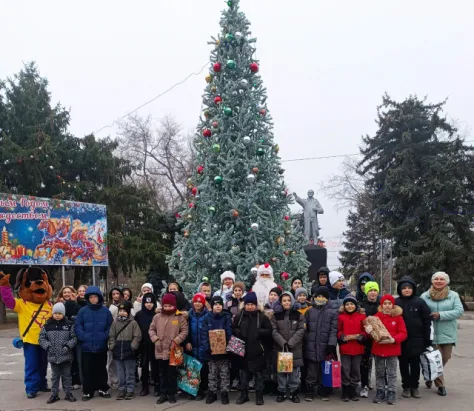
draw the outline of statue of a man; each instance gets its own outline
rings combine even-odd
[[[310,242],[317,243],[318,237],[319,237],[318,214],[323,214],[324,211],[318,200],[314,196],[314,191],[309,189],[308,194],[308,198],[305,200],[301,199],[296,193],[292,193],[297,203],[303,207],[304,215],[304,234],[306,239]]]

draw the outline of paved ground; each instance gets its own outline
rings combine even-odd
[[[220,402],[207,406],[202,402],[188,401],[181,397],[176,405],[165,404],[157,406],[153,397],[136,398],[131,401],[117,401],[113,398],[109,400],[95,398],[88,402],[69,403],[62,400],[52,405],[47,405],[48,394],[44,393],[33,400],[27,400],[24,394],[23,377],[23,359],[22,352],[12,347],[11,341],[17,334],[16,329],[10,330],[1,329],[0,334],[0,411],[33,411],[37,410],[46,411],[52,410],[63,411],[74,410],[88,411],[115,410],[113,411],[132,410],[137,411],[155,409],[160,411],[170,409],[174,411],[196,411],[201,409],[205,406],[208,410],[221,408]],[[399,399],[396,406],[392,406],[390,410],[427,410],[434,411],[452,409],[457,411],[472,410],[474,402],[474,352],[473,348],[474,334],[474,320],[461,320],[460,341],[455,353],[446,370],[446,377],[448,392],[448,396],[443,398],[436,395],[434,390],[421,389],[423,397],[421,400],[409,399]],[[289,408],[305,410],[309,408],[324,408],[328,410],[361,410],[385,408],[386,404],[377,405],[371,403],[371,398],[362,400],[356,403],[341,403],[338,391],[328,404],[317,400],[312,403],[293,404],[289,402],[277,404],[274,397],[265,397],[266,404],[263,408],[271,406],[273,410],[285,410]],[[252,402],[242,406],[235,405],[236,394],[232,392],[230,408],[234,410],[245,410],[256,409]],[[80,391],[75,391],[76,396],[80,398]],[[375,394],[371,391],[371,397]]]

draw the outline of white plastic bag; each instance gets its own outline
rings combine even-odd
[[[433,381],[443,375],[443,369],[442,356],[440,350],[435,350],[430,346],[420,357],[421,365],[423,374],[425,381]]]

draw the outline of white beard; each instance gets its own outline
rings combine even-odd
[[[277,287],[277,284],[270,278],[258,278],[251,290],[256,293],[258,302],[264,305],[269,302],[268,301],[269,294],[271,289]]]

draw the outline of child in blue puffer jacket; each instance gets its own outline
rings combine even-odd
[[[186,351],[187,351],[193,354],[191,355],[202,363],[201,373],[201,381],[198,392],[195,399],[199,401],[204,399],[204,393],[208,386],[208,375],[209,371],[208,364],[209,356],[206,350],[206,344],[202,337],[202,329],[205,319],[208,314],[208,311],[206,307],[206,297],[203,293],[198,293],[193,296],[192,303],[193,307],[188,313],[188,319],[189,323],[187,343],[185,345]],[[194,397],[190,393],[189,398],[194,400]]]
[[[103,296],[99,288],[95,286],[89,286],[86,291],[85,298],[88,304],[78,312],[75,322],[75,330],[77,338],[80,341],[82,353],[82,371],[84,376],[88,376],[83,380],[83,400],[88,402],[94,395],[95,391],[99,391],[99,396],[106,398],[110,398],[107,369],[107,356],[109,332],[113,321],[112,315],[109,310],[103,304]]]

